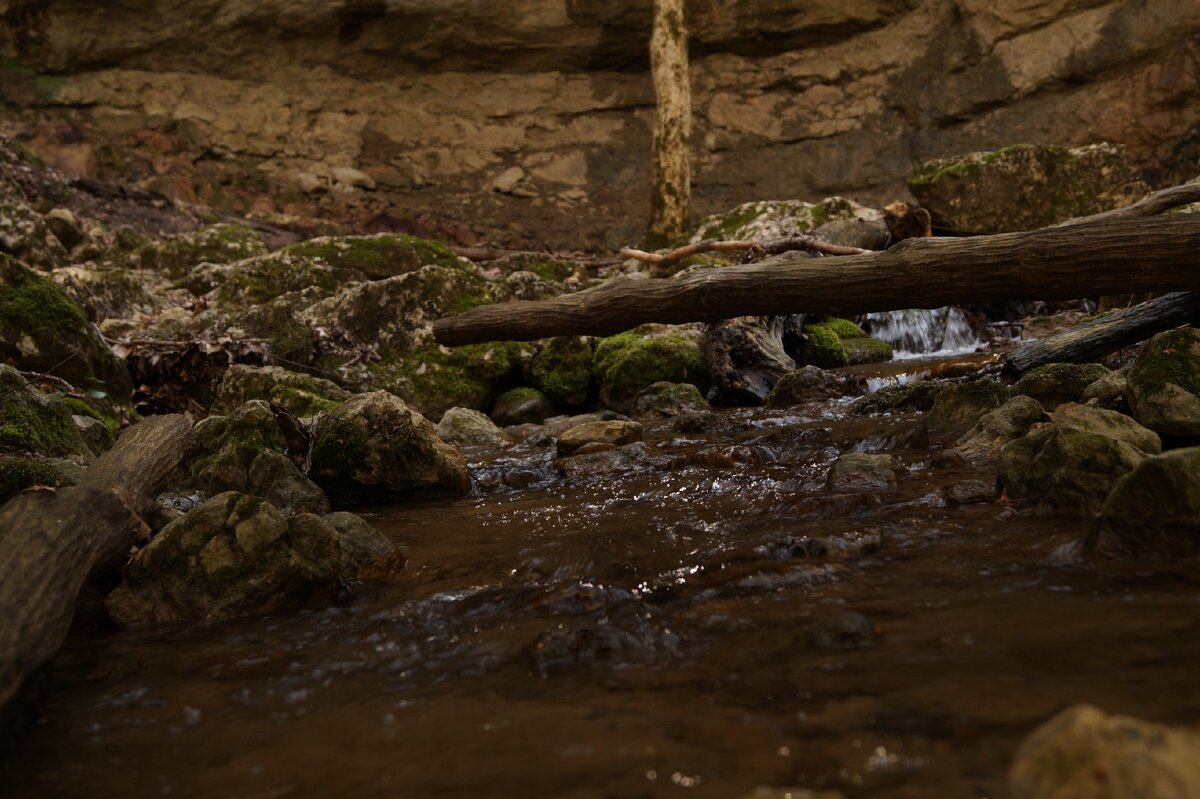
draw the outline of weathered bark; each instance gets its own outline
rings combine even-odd
[[[656,99],[656,123],[653,148],[653,186],[650,237],[656,244],[678,238],[684,233],[690,202],[690,161],[689,152],[692,124],[692,117],[687,35],[684,0],[655,0],[655,12],[650,48],[651,65]]]
[[[22,688],[43,671],[67,635],[80,589],[98,565],[115,563],[126,557],[132,544],[149,533],[140,515],[149,511],[181,461],[191,439],[191,422],[186,416],[155,417],[126,430],[115,447],[90,466],[79,486],[56,490],[35,490],[19,494],[0,509],[0,731],[5,731],[17,720],[28,693]]]
[[[1055,300],[1102,294],[1200,290],[1200,215],[1182,214],[1139,220],[1123,220],[1033,231],[954,239],[913,238],[881,253],[830,258],[799,257],[787,254],[753,264],[706,270],[678,280],[620,277],[592,289],[543,301],[522,301],[478,307],[466,313],[434,322],[434,333],[440,344],[457,345],[497,340],[528,340],[567,334],[607,335],[648,322],[680,323],[748,316],[811,312],[842,315],[898,309],[1013,300]]]
[[[803,234],[784,238],[757,241],[745,240],[722,240],[710,239],[687,245],[662,254],[648,252],[632,248],[623,248],[620,252],[622,256],[633,258],[659,267],[673,265],[693,255],[711,252],[744,252],[757,248],[765,254],[777,254],[798,250],[803,250],[832,255],[842,255],[865,254],[873,251],[861,248],[838,245],[810,235]]]
[[[1130,205],[1083,217],[1073,218],[1056,226],[1065,226],[1088,222],[1097,222],[1150,217],[1161,214],[1176,207],[1200,201],[1200,179],[1188,183],[1152,192],[1140,200]]]
[[[1200,294],[1188,292],[1176,292],[1077,325],[1050,337],[1025,343],[1010,352],[1005,361],[1005,370],[1018,376],[1036,367],[1051,363],[1084,363],[1096,361],[1119,349],[1137,343],[1159,332],[1184,325],[1200,323]]]

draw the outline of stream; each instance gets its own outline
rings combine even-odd
[[[993,471],[932,465],[934,452],[907,444],[920,415],[857,417],[841,399],[786,409],[723,409],[704,433],[678,433],[666,422],[648,424],[643,444],[555,461],[552,441],[537,438],[503,449],[465,448],[477,488],[474,497],[371,508],[363,515],[407,552],[410,566],[395,583],[348,587],[346,602],[332,608],[208,625],[115,631],[91,621],[78,624],[57,662],[41,719],[10,754],[0,773],[0,795],[15,797],[231,797],[741,797],[762,785],[836,789],[848,797],[1006,797],[1005,772],[1021,739],[1051,715],[1078,701],[1170,724],[1200,717],[1200,567],[1185,563],[1169,574],[1095,568],[1081,561],[1076,546],[1088,524],[1020,514],[992,496]],[[824,485],[831,461],[848,451],[891,452],[909,469],[895,490],[832,495]],[[962,354],[863,368],[878,385],[939,368]]]

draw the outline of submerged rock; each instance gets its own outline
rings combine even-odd
[[[1200,735],[1190,729],[1160,725],[1125,716],[1109,715],[1091,705],[1075,705],[1052,718],[1027,737],[1018,750],[1009,773],[1013,799],[1185,799],[1200,795]]]
[[[505,392],[497,398],[492,408],[491,417],[500,425],[513,425],[527,423],[539,423],[555,414],[554,404],[541,392],[534,388],[526,387],[518,387]]]
[[[950,385],[937,394],[922,427],[929,444],[947,444],[958,440],[976,424],[982,416],[998,408],[1009,400],[1009,388],[989,380],[979,380],[971,382]]]
[[[1186,327],[1158,334],[1144,344],[1127,374],[1127,386],[1124,395],[1135,417],[1145,426],[1160,433],[1189,438],[1200,438],[1200,329]]]
[[[479,411],[466,408],[451,408],[445,412],[436,428],[437,435],[448,443],[498,444],[511,442],[511,438],[506,434],[486,415]]]
[[[998,457],[1000,448],[1008,442],[1023,437],[1035,423],[1045,418],[1045,410],[1039,402],[1028,396],[1016,396],[999,408],[983,415],[975,425],[954,444],[954,449],[967,463],[980,464],[989,462]]]
[[[918,202],[930,212],[935,225],[966,233],[992,233],[1025,231],[1131,204],[1149,191],[1120,145],[1105,143],[1073,148],[1025,144],[926,163],[907,183]]]
[[[808,402],[860,394],[866,389],[866,382],[861,376],[838,372],[826,371],[816,366],[808,365],[785,374],[775,385],[766,401],[767,407],[788,407]]]
[[[291,371],[275,366],[258,367],[236,364],[226,370],[212,409],[212,413],[226,413],[251,400],[261,400],[277,404],[296,417],[308,417],[331,411],[353,395],[330,380]]]
[[[1012,386],[1012,394],[1030,396],[1039,402],[1048,410],[1053,410],[1060,404],[1071,402],[1080,402],[1084,391],[1093,384],[1112,373],[1108,368],[1100,364],[1053,363],[1037,367],[1026,374]]]
[[[673,418],[687,413],[711,411],[711,407],[695,385],[688,383],[674,383],[662,381],[653,384],[638,394],[634,404],[633,414],[637,419],[649,420]]]
[[[383,536],[360,520],[353,522],[340,513],[327,518],[305,513],[289,519],[263,498],[230,492],[217,495],[167,526],[128,564],[122,583],[106,598],[106,608],[114,620],[124,625],[193,620],[211,620],[272,613],[330,600],[341,577],[384,577],[403,565],[403,558]]]
[[[693,383],[702,391],[707,389],[711,380],[709,364],[702,345],[703,333],[698,326],[643,325],[630,331],[598,340],[595,351],[594,366],[602,403],[609,408],[624,412],[630,410],[637,395],[652,384],[660,381]]]
[[[1085,545],[1086,552],[1101,558],[1142,558],[1167,559],[1200,556],[1200,446],[1175,450],[1144,460],[1116,483],[1100,510]]]
[[[588,445],[601,444],[616,447],[640,441],[642,437],[642,425],[635,421],[591,421],[574,427],[561,434],[557,443],[558,456],[563,457],[575,454]]]
[[[999,461],[999,485],[1011,498],[1034,503],[1044,513],[1080,516],[1090,516],[1096,513],[1117,481],[1148,457],[1161,452],[1161,443],[1157,435],[1128,417],[1113,411],[1068,403],[1052,415],[1052,423],[1048,429],[1035,429],[1028,434],[1005,445],[1001,451]]]
[[[836,494],[887,491],[894,489],[900,477],[906,470],[899,460],[890,454],[853,452],[841,455],[831,466],[826,485],[829,491]]]
[[[465,462],[457,450],[439,439],[433,425],[399,398],[383,390],[356,396],[322,418],[317,428],[312,448],[312,477],[325,491],[334,505],[390,501],[417,497],[462,495],[470,491],[470,479]]]

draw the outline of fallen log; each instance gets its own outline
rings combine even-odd
[[[0,732],[8,733],[17,725],[48,664],[67,635],[81,588],[96,569],[125,560],[132,545],[149,533],[141,516],[149,512],[182,460],[191,439],[191,421],[183,415],[153,417],[126,430],[116,445],[87,469],[79,485],[58,490],[36,489],[17,495],[0,509]]]
[[[806,250],[829,255],[844,255],[865,254],[873,251],[861,248],[838,245],[807,234],[761,241],[751,240],[725,240],[709,239],[675,249],[663,254],[649,252],[627,247],[620,251],[621,256],[631,258],[660,267],[673,265],[693,255],[711,252],[745,252],[756,248],[767,254],[777,254],[797,250]]]
[[[1157,333],[1184,325],[1200,323],[1200,293],[1176,292],[1104,316],[1089,320],[1047,338],[1024,343],[1009,353],[1005,361],[1005,371],[1015,376],[1019,376],[1039,366],[1051,363],[1084,363],[1097,361],[1115,351],[1143,340]]]
[[[811,313],[847,315],[877,311],[1013,300],[1056,300],[1108,294],[1200,290],[1200,215],[1180,214],[1145,219],[1119,220],[969,238],[911,238],[882,253],[816,259],[785,254],[753,264],[704,270],[681,279],[639,279],[623,276],[588,290],[543,301],[520,301],[478,307],[460,315],[435,321],[433,328],[436,341],[449,346],[500,340],[528,340],[561,335],[608,335],[649,322],[673,323],[708,322],[741,316]]]
[[[1187,183],[1151,192],[1141,199],[1130,205],[1083,217],[1077,217],[1055,225],[1057,227],[1067,226],[1085,222],[1100,222],[1127,219],[1143,218],[1158,215],[1177,207],[1200,201],[1200,179]]]

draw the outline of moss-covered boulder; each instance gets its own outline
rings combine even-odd
[[[64,264],[67,259],[67,251],[51,230],[42,216],[24,203],[13,199],[0,200],[0,252],[7,253],[33,266],[43,270],[53,269]]]
[[[466,408],[451,408],[445,412],[436,428],[437,435],[444,441],[455,444],[501,444],[510,443],[511,439],[486,415],[479,411]]]
[[[999,485],[1011,498],[1035,505],[1040,512],[1055,515],[1090,516],[1096,513],[1118,480],[1147,458],[1161,452],[1161,443],[1157,435],[1129,417],[1113,411],[1068,403],[1054,412],[1050,429],[1034,428],[1029,434],[1004,446],[999,457]]]
[[[1124,716],[1110,715],[1091,705],[1076,705],[1060,713],[1031,733],[1019,747],[1008,773],[1012,799],[1181,799],[1200,795],[1200,734],[1186,727],[1170,727]]]
[[[296,417],[309,417],[329,412],[351,397],[351,393],[330,380],[291,371],[276,366],[258,367],[236,364],[226,370],[211,411],[215,414],[226,414],[250,400],[262,400],[277,404]]]
[[[954,449],[967,463],[980,464],[989,463],[998,457],[1000,449],[1004,444],[1024,436],[1034,424],[1046,418],[1044,407],[1031,397],[1020,395],[1013,398],[998,408],[981,416],[978,422],[954,444]]]
[[[537,424],[555,414],[554,404],[541,392],[532,387],[518,387],[504,392],[496,399],[491,410],[491,418],[499,425],[516,425],[528,423]]]
[[[831,197],[814,204],[795,200],[761,201],[745,203],[727,212],[708,217],[701,222],[689,240],[693,243],[708,239],[731,240],[765,240],[805,233],[832,222],[840,220],[853,220],[869,222],[883,227],[881,212],[876,209],[868,208],[842,197]]]
[[[209,305],[225,308],[247,307],[268,302],[287,295],[293,299],[295,310],[300,310],[334,294],[345,286],[365,281],[365,276],[359,271],[341,267],[336,268],[317,259],[303,257],[297,254],[281,251],[235,262],[223,268],[220,283],[208,296]]]
[[[170,302],[163,296],[167,291],[165,284],[160,283],[157,275],[151,272],[120,269],[99,270],[81,266],[69,266],[53,270],[50,277],[70,298],[89,311],[92,318],[101,321],[108,319],[130,318],[140,313],[153,313],[167,307]]]
[[[50,458],[32,454],[0,453],[0,505],[21,491],[34,486],[45,486],[53,488],[77,483],[82,476],[83,467],[69,459],[61,458]]]
[[[1164,559],[1190,558],[1200,555],[1200,446],[1174,450],[1142,461],[1117,482],[1105,500],[1084,547],[1090,554],[1102,558],[1141,558]]]
[[[182,278],[200,263],[227,264],[266,254],[268,249],[261,235],[248,226],[236,224],[215,224],[194,231],[148,240],[135,246],[128,256],[122,257],[118,254],[115,258],[116,263],[159,272],[173,278]]]
[[[633,417],[642,420],[652,420],[673,418],[688,413],[705,413],[711,411],[711,407],[695,385],[688,383],[673,383],[662,381],[653,384],[638,394],[634,402]]]
[[[703,348],[703,331],[696,326],[643,325],[630,331],[598,340],[595,352],[594,369],[600,391],[601,402],[607,407],[623,412],[631,409],[637,395],[654,383],[662,381],[691,383],[703,391],[707,390],[711,380],[709,364]]]
[[[547,340],[530,362],[530,377],[532,384],[544,393],[555,405],[566,408],[573,408],[581,406],[588,401],[592,386],[593,347],[590,338],[579,336],[562,336]]]
[[[841,347],[846,354],[849,365],[858,365],[887,362],[893,359],[893,349],[890,344],[879,339],[868,337],[841,338]]]
[[[338,513],[332,518],[306,513],[288,519],[275,507],[259,497],[230,492],[217,495],[167,526],[130,562],[120,585],[106,598],[106,608],[114,620],[124,625],[201,620],[209,621],[241,616],[269,614],[329,601],[335,595],[339,577],[383,576],[403,566],[403,558],[383,536],[364,524],[352,524]]]
[[[1144,344],[1128,372],[1125,397],[1135,417],[1145,426],[1160,433],[1187,438],[1200,438],[1200,329],[1187,327],[1158,334]]]
[[[1004,405],[1010,398],[1009,388],[989,380],[978,380],[972,382],[950,385],[938,393],[923,424],[925,439],[931,444],[947,444],[956,441],[970,430],[983,415]]]
[[[836,368],[849,365],[850,360],[842,345],[841,338],[833,328],[824,324],[813,324],[804,326],[804,341],[801,353],[801,358],[805,365],[812,365],[824,369]]]
[[[1012,394],[1031,397],[1039,402],[1048,410],[1052,410],[1061,404],[1080,402],[1084,391],[1092,384],[1110,374],[1111,370],[1100,364],[1051,363],[1035,368],[1023,376],[1012,387]]]
[[[385,390],[400,397],[428,417],[437,418],[451,407],[489,408],[494,398],[506,388],[520,381],[534,353],[533,345],[523,342],[493,342],[452,348],[431,344],[370,366],[365,385]]]
[[[304,512],[328,513],[329,504],[320,488],[301,472],[294,461],[287,456],[287,440],[275,413],[267,403],[260,400],[252,400],[234,409],[228,416],[210,416],[196,426],[194,446],[187,459],[184,485],[209,495],[230,491],[237,491],[263,497],[287,514]],[[289,420],[289,426],[294,428],[294,420]]]
[[[1120,145],[1104,143],[1074,148],[1021,144],[993,151],[928,162],[908,181],[909,189],[932,217],[934,224],[966,233],[993,233],[1031,230],[1074,218],[1128,205],[1142,197],[1149,190]]]
[[[90,454],[67,405],[54,395],[43,395],[30,385],[21,373],[11,367],[0,364],[0,451],[30,453],[59,457],[76,455],[85,456]]]
[[[105,393],[114,403],[128,405],[132,393],[132,384],[124,363],[92,329],[82,308],[49,279],[34,272],[9,256],[0,254],[0,359],[10,359],[26,370],[55,374],[82,390]]]
[[[519,272],[531,273],[548,282],[561,283],[583,271],[583,266],[576,262],[535,253],[514,253],[488,262],[489,271],[493,270],[504,278]]]
[[[416,497],[461,495],[470,491],[470,478],[463,458],[456,449],[440,440],[433,425],[395,396],[382,390],[356,396],[322,418],[316,431],[312,449],[312,476],[335,505],[390,501]]]
[[[356,270],[374,281],[412,272],[429,265],[458,267],[461,260],[441,242],[404,234],[385,233],[371,236],[352,236],[316,238],[288,246],[280,252],[315,260],[334,268]]]

